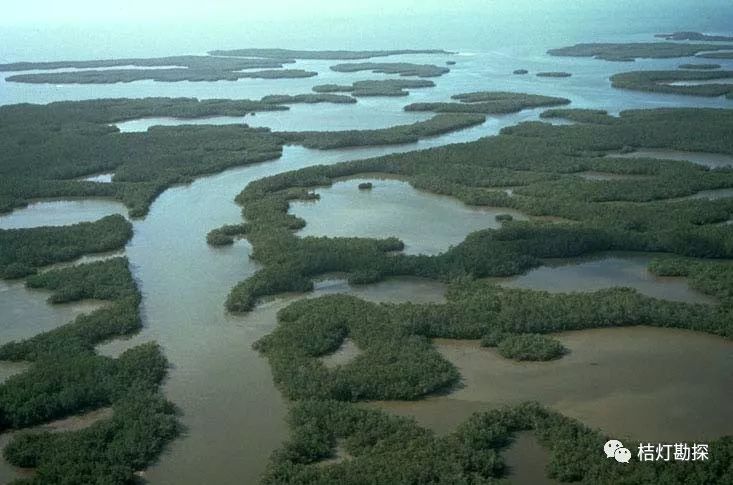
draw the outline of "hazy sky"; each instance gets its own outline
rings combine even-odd
[[[71,56],[82,59],[117,56],[167,55],[204,52],[214,48],[263,47],[291,47],[317,49],[340,48],[495,48],[506,42],[545,45],[606,39],[616,34],[655,33],[661,30],[701,30],[716,33],[728,32],[733,26],[733,0],[350,0],[120,0],[112,3],[93,0],[0,0],[0,61],[39,60]]]
[[[408,14],[416,10],[425,12],[437,9],[452,10],[475,8],[492,3],[517,3],[500,0],[490,1],[472,0],[458,2],[439,0],[382,0],[360,1],[322,0],[307,1],[299,0],[276,0],[254,1],[230,0],[125,0],[117,2],[101,2],[97,0],[29,0],[7,2],[2,8],[1,23],[22,23],[38,21],[72,22],[94,20],[138,20],[149,19],[162,20],[166,19],[199,18],[218,19],[230,17],[267,17],[275,15],[295,16],[300,15],[314,15],[318,16],[372,13]]]
[[[366,14],[379,16],[390,15],[429,15],[439,12],[448,14],[474,11],[480,14],[490,13],[520,15],[540,15],[547,10],[576,10],[589,7],[606,9],[610,12],[644,10],[662,13],[669,8],[676,10],[690,7],[709,12],[724,5],[730,6],[730,0],[368,0],[309,0],[124,0],[113,2],[105,2],[97,0],[9,0],[3,2],[0,18],[0,25],[13,25],[35,23],[86,23],[90,21],[151,22],[190,20],[227,20],[231,21],[280,17],[327,17],[360,16]]]

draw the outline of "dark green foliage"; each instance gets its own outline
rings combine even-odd
[[[352,102],[353,98],[337,95],[309,94],[303,95],[266,97],[261,101],[239,100],[208,100],[159,98],[98,100],[52,103],[44,106],[23,104],[0,107],[0,149],[4,155],[0,163],[0,213],[25,205],[33,198],[90,196],[115,198],[125,204],[133,217],[144,216],[156,196],[173,184],[188,183],[198,176],[223,170],[227,168],[275,159],[281,155],[283,143],[301,143],[314,148],[322,148],[415,142],[419,139],[479,124],[485,119],[478,115],[443,115],[424,122],[376,130],[353,130],[338,132],[273,133],[265,128],[250,128],[245,125],[156,126],[140,133],[121,133],[110,124],[130,119],[156,117],[201,118],[211,116],[243,116],[251,112],[289,109],[279,103],[312,102]],[[112,184],[73,180],[85,175],[114,171]]]
[[[633,71],[611,75],[612,87],[634,90],[676,94],[712,97],[726,95],[733,96],[733,84],[719,83],[721,84],[673,85],[667,84],[676,81],[697,81],[733,78],[733,71],[700,71],[678,70],[676,71]]]
[[[528,74],[529,71],[525,69],[517,69],[513,71],[513,74],[517,75],[521,75]]]
[[[501,475],[504,468],[503,461],[498,453],[501,444],[491,440],[491,436],[508,439],[509,433],[503,423],[511,418],[496,417],[497,423],[489,416],[481,428],[463,429],[445,437],[437,437],[432,432],[417,426],[413,420],[332,401],[301,401],[291,408],[289,419],[292,430],[290,442],[274,454],[263,479],[263,484],[308,483],[349,485],[354,484],[442,484],[460,485],[497,483],[492,478]],[[331,464],[321,461],[332,457],[337,444],[347,456]]]
[[[678,276],[687,277],[692,287],[717,299],[724,306],[733,308],[733,264],[727,261],[710,261],[669,257],[671,258],[656,258],[649,264],[649,270],[659,276]]]
[[[427,339],[407,332],[408,328],[392,320],[390,313],[386,307],[342,295],[336,295],[315,299],[308,299],[292,304],[278,314],[280,323],[276,330],[256,343],[256,348],[268,357],[276,385],[291,399],[333,399],[349,401],[377,399],[393,399],[412,400],[446,387],[457,381],[458,373],[454,367],[440,356]],[[328,370],[318,358],[336,351],[348,336],[363,352],[348,363]]]
[[[698,57],[709,59],[733,59],[733,52],[727,51],[723,52],[708,52],[702,53],[697,56]]]
[[[442,113],[469,113],[502,114],[516,112],[530,108],[570,104],[569,99],[512,92],[474,92],[456,95],[451,97],[461,103],[414,103],[406,106],[405,111],[430,111]]]
[[[91,298],[109,301],[109,305],[88,314],[80,315],[73,322],[23,341],[6,343],[0,347],[0,360],[31,361],[30,369],[8,379],[0,385],[0,431],[28,427],[87,411],[112,406],[114,415],[79,431],[56,433],[23,432],[16,434],[4,450],[4,456],[12,465],[35,468],[35,475],[17,483],[89,483],[130,484],[135,472],[148,466],[179,432],[175,409],[158,391],[169,365],[156,343],[147,343],[125,351],[117,360],[96,354],[94,346],[112,338],[132,334],[141,327],[139,313],[140,295],[124,257],[48,271],[28,278],[27,286],[52,290],[50,302],[59,303]]]
[[[572,75],[571,73],[565,72],[557,72],[551,71],[549,72],[538,72],[535,76],[542,77],[547,77],[560,78],[571,77]]]
[[[330,94],[302,94],[298,95],[271,95],[263,97],[261,101],[265,103],[282,104],[305,103],[310,104],[321,103],[351,104],[356,103],[356,100],[350,96]]]
[[[214,246],[232,245],[235,237],[246,235],[249,229],[249,225],[245,223],[244,224],[230,225],[226,225],[211,231],[207,234],[207,244]]]
[[[98,422],[83,430],[58,433],[27,433],[17,435],[4,450],[5,457],[13,466],[34,467],[35,473],[31,478],[18,480],[14,484],[21,485],[102,483],[107,484],[127,484],[136,482],[135,472],[144,469],[154,462],[166,444],[176,437],[179,432],[175,408],[158,394],[148,391],[144,387],[131,389],[129,395],[113,404],[113,417]]]
[[[613,124],[619,122],[619,118],[611,116],[604,110],[584,109],[550,109],[540,113],[540,118],[544,118],[548,119],[553,118],[560,118],[583,123],[606,124]]]
[[[500,341],[497,347],[498,352],[504,357],[520,361],[546,361],[560,358],[566,351],[562,344],[556,339],[539,334],[518,334],[516,335],[509,335]]]
[[[387,128],[367,130],[323,131],[280,132],[276,134],[283,137],[286,142],[299,144],[309,148],[322,149],[329,149],[359,146],[413,143],[424,137],[434,136],[481,124],[486,120],[482,114],[462,113],[447,113],[437,115],[425,121],[416,122],[408,125],[399,125]]]
[[[331,70],[339,72],[346,72],[371,71],[375,73],[396,74],[403,76],[428,77],[437,77],[450,72],[448,68],[438,66],[430,64],[416,64],[403,62],[397,63],[385,63],[365,62],[363,63],[353,63],[339,64],[331,66]]]
[[[301,401],[291,408],[289,419],[292,431],[290,441],[274,454],[263,480],[264,484],[300,483],[341,484],[448,484],[465,485],[507,483],[501,479],[507,470],[501,455],[518,431],[532,431],[551,456],[546,475],[559,481],[606,485],[617,484],[657,484],[728,483],[732,480],[733,442],[729,436],[710,443],[710,461],[680,462],[640,462],[634,459],[622,467],[602,454],[603,444],[610,438],[571,419],[533,403],[527,403],[476,414],[459,426],[455,432],[440,437],[420,427],[412,420],[333,401]],[[322,461],[333,457],[335,451],[348,455],[332,462]]]
[[[251,57],[276,59],[281,61],[285,60],[294,59],[331,60],[355,60],[396,55],[413,54],[451,54],[450,52],[438,49],[404,50],[372,50],[358,51],[336,50],[304,50],[247,48],[249,49],[219,50],[210,51],[209,54],[213,56]]]
[[[288,109],[282,106],[256,101],[243,101],[149,98],[140,100],[102,100],[53,103],[45,106],[29,105],[15,105],[0,107],[0,146],[4,155],[0,167],[0,213],[24,205],[31,198],[82,196],[100,196],[113,197],[125,203],[134,217],[144,215],[153,199],[169,185],[189,182],[196,176],[222,170],[229,167],[277,158],[281,153],[281,142],[266,129],[252,129],[245,126],[195,126],[155,127],[143,133],[121,133],[107,124],[129,119],[156,116],[170,116],[190,118],[218,115],[243,115],[252,111]],[[105,184],[72,180],[77,177],[114,170],[113,182]]]
[[[687,69],[708,70],[718,69],[722,66],[719,64],[695,63],[690,63],[686,64],[680,64],[678,67],[681,69]]]
[[[386,80],[373,80],[357,81],[349,85],[340,85],[332,84],[318,85],[313,87],[313,91],[321,93],[338,92],[349,92],[353,96],[406,96],[410,93],[406,89],[432,87],[436,86],[432,81],[424,80],[384,79]]]
[[[709,35],[698,32],[683,31],[664,34],[655,34],[655,37],[667,40],[684,41],[682,40],[699,41],[733,42],[733,37],[727,36]]]
[[[228,59],[220,57],[185,55],[183,56],[175,56],[155,58],[131,58],[83,61],[22,62],[0,64],[0,71],[54,70],[59,69],[87,69],[134,66],[139,67],[161,67],[166,66],[179,68],[184,67],[193,71],[210,70],[222,70],[231,71],[258,68],[281,68],[283,63],[294,62],[289,60],[277,59],[273,60],[263,59]]]
[[[609,158],[598,155],[631,147],[652,147],[694,151],[699,150],[733,153],[733,142],[728,135],[733,125],[733,116],[726,110],[692,109],[625,111],[617,119],[596,111],[558,110],[554,115],[591,122],[561,127],[535,121],[504,129],[501,135],[463,144],[326,166],[316,166],[259,180],[250,184],[237,198],[250,225],[247,236],[253,246],[253,257],[265,267],[233,290],[226,304],[231,311],[249,311],[260,297],[286,291],[310,291],[314,276],[330,272],[346,272],[356,281],[374,281],[389,275],[412,275],[448,280],[462,276],[481,277],[517,274],[540,264],[542,258],[572,257],[605,250],[664,251],[686,256],[728,258],[733,255],[733,227],[712,224],[730,219],[733,208],[732,199],[669,201],[665,199],[693,194],[698,191],[733,186],[733,177],[729,170],[711,170],[686,162]],[[305,222],[287,213],[290,199],[312,198],[307,187],[330,185],[335,179],[376,172],[387,173],[405,178],[415,187],[439,194],[452,195],[469,204],[513,208],[532,215],[560,217],[574,222],[565,223],[511,222],[500,229],[475,232],[445,253],[434,257],[397,255],[378,250],[379,241],[353,238],[296,238],[291,232],[302,227]],[[571,175],[583,171],[643,175],[639,180],[590,181]],[[488,188],[515,186],[513,196]],[[726,332],[726,327],[711,323],[719,332]],[[696,321],[695,328],[706,327]]]
[[[278,79],[285,78],[300,78],[317,76],[317,72],[298,69],[272,69],[256,71],[223,70],[211,69],[169,68],[171,69],[121,69],[87,70],[63,72],[20,74],[7,77],[5,81],[12,82],[42,84],[106,84],[147,80],[162,82],[175,82],[186,81],[193,82],[234,81],[244,78]]]
[[[445,304],[377,304],[342,295],[336,295],[304,300],[291,304],[278,314],[279,325],[274,332],[260,340],[255,346],[269,358],[276,384],[291,399],[332,399],[352,401],[368,399],[415,399],[452,385],[458,378],[456,370],[437,353],[426,338],[481,339],[484,346],[497,346],[501,356],[517,360],[549,360],[561,357],[566,350],[557,340],[540,334],[591,328],[641,325],[686,328],[733,338],[733,320],[728,308],[672,302],[646,297],[631,289],[618,288],[588,293],[555,294],[538,291],[502,288],[483,281],[461,280],[450,285]],[[336,351],[348,337],[363,351],[347,364],[331,369],[326,368],[319,358]],[[726,291],[733,291],[733,285],[724,280]]]
[[[653,43],[583,43],[572,46],[547,50],[548,54],[556,56],[589,57],[611,61],[633,61],[637,58],[669,58],[693,56],[703,51],[728,50],[733,50],[733,45],[690,44],[684,43],[657,42]]]
[[[37,268],[54,263],[73,260],[85,254],[112,251],[122,248],[132,236],[132,225],[121,215],[111,215],[94,222],[84,222],[66,226],[52,226],[22,229],[0,230],[0,278],[19,278],[34,273]]]

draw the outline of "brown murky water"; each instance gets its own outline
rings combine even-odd
[[[413,416],[422,424],[442,433],[448,432],[474,412],[502,405],[535,400],[614,436],[646,441],[707,440],[733,433],[733,408],[727,405],[733,398],[733,375],[733,342],[716,337],[689,331],[648,327],[630,327],[577,331],[558,334],[558,338],[571,352],[557,361],[535,363],[511,361],[502,357],[493,349],[482,348],[477,341],[436,340],[435,344],[441,353],[458,368],[463,378],[461,386],[449,394],[415,402],[384,402],[379,406],[397,413]]]

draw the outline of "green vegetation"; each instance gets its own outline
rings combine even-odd
[[[513,71],[513,74],[517,75],[521,75],[528,74],[529,71],[525,69],[517,69]]]
[[[678,70],[676,71],[636,71],[614,74],[611,78],[613,87],[634,90],[700,96],[709,96],[713,97],[725,95],[733,99],[733,84],[723,84],[673,85],[669,83],[681,81],[704,81],[733,78],[733,71],[692,71]]]
[[[720,64],[696,63],[690,63],[686,64],[680,64],[678,67],[681,69],[687,69],[708,70],[717,69],[722,68]]]
[[[143,68],[148,67],[157,67],[186,68],[192,71],[232,71],[257,68],[262,69],[283,67],[283,63],[294,62],[288,60],[278,59],[274,60],[262,59],[229,59],[220,57],[187,55],[185,56],[177,56],[154,58],[130,58],[83,61],[22,62],[0,64],[0,72],[15,71],[68,69],[86,69],[120,67],[126,67],[131,66]]]
[[[512,221],[513,220],[513,216],[509,214],[497,214],[495,218],[497,221],[504,222]]]
[[[482,114],[462,113],[447,113],[437,115],[427,120],[405,125],[398,125],[387,128],[367,130],[322,131],[281,132],[275,133],[287,143],[292,143],[315,149],[328,149],[361,146],[413,143],[423,138],[442,134],[481,124],[486,120]]]
[[[567,351],[560,342],[556,339],[539,334],[520,334],[516,335],[508,335],[499,342],[497,346],[497,350],[503,357],[520,361],[544,361],[553,360],[561,357]]]
[[[656,34],[655,37],[667,40],[682,41],[686,40],[695,41],[706,41],[729,42],[733,42],[733,37],[727,36],[709,35],[697,32],[681,31],[682,32],[677,32],[665,34]]]
[[[27,433],[17,435],[4,450],[5,459],[13,465],[34,469],[35,473],[32,477],[14,481],[12,485],[39,485],[51,483],[91,483],[122,484],[133,483],[137,479],[136,472],[150,466],[162,452],[166,444],[173,440],[180,432],[174,407],[159,394],[146,391],[143,384],[132,380],[131,385],[140,386],[140,390],[131,389],[128,395],[113,403],[113,416],[81,430],[59,433]],[[125,355],[125,360],[138,359],[142,368],[142,355]],[[119,365],[119,372],[130,366]]]
[[[733,142],[728,135],[733,125],[733,116],[728,110],[698,109],[628,110],[616,118],[596,111],[556,110],[555,115],[578,119],[579,124],[558,126],[533,121],[502,130],[502,134],[468,143],[327,166],[316,166],[251,182],[237,198],[247,222],[246,236],[253,245],[253,256],[264,268],[234,289],[226,302],[230,311],[249,311],[260,297],[287,291],[309,291],[315,276],[332,272],[347,272],[353,282],[372,282],[391,275],[412,275],[448,280],[461,276],[479,277],[517,274],[541,263],[542,258],[572,257],[607,250],[659,251],[697,257],[730,258],[733,254],[733,227],[714,224],[731,218],[733,199],[668,201],[713,188],[733,187],[733,171],[713,170],[686,162],[613,158],[599,155],[628,148],[648,147],[733,154]],[[330,185],[336,178],[351,177],[378,172],[403,177],[416,188],[455,197],[468,204],[511,208],[533,216],[553,216],[572,221],[567,223],[509,222],[499,229],[479,231],[468,236],[464,242],[436,257],[391,254],[400,248],[399,241],[350,238],[297,238],[291,231],[302,228],[305,222],[287,213],[291,199],[313,198],[307,187]],[[643,175],[644,179],[586,180],[573,174],[587,171]],[[512,196],[501,191],[486,189],[515,186]],[[725,334],[726,323],[710,323]]]
[[[654,43],[583,43],[572,46],[547,50],[548,54],[555,56],[590,57],[611,61],[633,61],[637,58],[669,58],[694,56],[700,52],[720,50],[733,50],[733,45],[689,44],[683,43],[658,42]]]
[[[501,114],[512,113],[531,108],[562,105],[571,103],[568,99],[538,95],[508,92],[475,92],[455,95],[450,98],[461,102],[453,103],[446,102],[440,103],[414,103],[406,106],[405,111],[429,111],[443,113],[468,113]]]
[[[438,66],[430,64],[418,64],[402,62],[403,63],[383,63],[365,62],[363,63],[348,63],[331,66],[331,70],[339,72],[348,72],[371,71],[375,73],[396,74],[403,76],[428,77],[435,77],[443,75],[450,71],[448,68]]]
[[[417,80],[387,79],[385,80],[373,80],[357,81],[350,85],[340,85],[332,84],[318,85],[313,87],[313,91],[321,93],[338,92],[350,92],[352,96],[406,96],[410,93],[406,89],[433,87],[436,85],[431,81],[427,80]]]
[[[37,268],[54,263],[73,260],[85,254],[112,251],[122,248],[132,236],[132,225],[121,215],[111,215],[94,222],[84,222],[68,226],[52,226],[23,229],[0,230],[0,279],[20,278],[34,273]]]
[[[733,59],[733,52],[729,51],[723,52],[707,52],[699,54],[698,57],[709,59]]]
[[[640,462],[635,460],[621,467],[598,452],[609,438],[571,419],[533,403],[528,403],[475,414],[450,434],[441,437],[419,426],[413,420],[334,401],[299,401],[290,409],[291,439],[281,450],[274,453],[263,480],[263,484],[301,483],[344,484],[384,483],[405,484],[425,483],[466,485],[508,483],[503,479],[507,468],[501,455],[518,431],[533,431],[539,442],[551,454],[546,475],[559,481],[606,484],[619,483],[653,483],[681,485],[687,483],[724,483],[730,479],[730,467],[733,460],[733,441],[727,436],[710,443],[710,462]],[[343,449],[341,459],[326,461],[334,456],[338,446]]]
[[[298,95],[270,95],[266,96],[261,99],[261,103],[282,104],[305,103],[309,104],[320,103],[352,104],[357,102],[353,97],[344,95],[328,94],[302,94]]]
[[[300,78],[317,76],[317,72],[298,69],[276,69],[253,71],[241,71],[177,68],[169,69],[126,69],[104,70],[84,70],[80,71],[20,74],[7,77],[5,81],[12,82],[42,84],[99,84],[124,83],[145,80],[151,80],[161,82],[173,82],[188,81],[193,82],[234,81],[245,78],[279,79],[288,78]]]
[[[112,406],[114,416],[101,420],[82,430],[57,433],[22,432],[15,435],[4,451],[5,457],[12,465],[35,469],[32,478],[19,480],[17,484],[66,483],[130,483],[136,471],[144,468],[154,461],[163,448],[179,431],[175,409],[160,393],[159,387],[166,374],[167,363],[156,343],[149,343],[133,348],[114,359],[96,354],[95,345],[113,338],[131,334],[140,329],[139,305],[141,298],[125,258],[114,258],[97,262],[53,270],[30,277],[26,282],[29,287],[53,290],[49,302],[56,303],[92,299],[106,300],[110,304],[89,314],[83,314],[68,324],[20,342],[11,342],[0,346],[0,359],[31,362],[29,369],[6,380],[0,387],[0,431],[25,428],[86,411]]]
[[[361,190],[369,190],[373,188],[373,184],[370,182],[363,182],[358,184],[358,189]]]
[[[412,54],[451,54],[451,52],[438,49],[406,50],[372,50],[358,51],[336,50],[305,50],[273,49],[249,48],[247,49],[221,50],[216,50],[209,52],[210,55],[215,56],[249,57],[274,59],[284,62],[293,59],[324,60],[356,60],[397,55]]]
[[[560,78],[571,77],[572,75],[571,73],[565,72],[558,72],[552,71],[550,72],[538,72],[535,76],[542,77],[547,77]]]
[[[458,374],[455,368],[438,354],[426,338],[410,334],[409,329],[392,320],[389,308],[343,295],[334,295],[316,299],[301,300],[278,313],[279,324],[275,331],[254,344],[269,359],[276,385],[291,399],[334,399],[350,401],[374,399],[414,399],[443,388],[457,381]],[[337,350],[347,336],[363,351],[349,363],[332,369],[326,368],[319,358]]]
[[[448,388],[458,381],[457,370],[438,354],[428,338],[481,339],[484,346],[496,346],[503,357],[519,360],[548,360],[561,357],[566,351],[557,340],[540,334],[590,328],[638,325],[646,325],[687,328],[733,338],[733,320],[727,307],[724,311],[712,305],[695,305],[659,300],[643,296],[633,290],[620,288],[587,293],[555,294],[537,291],[504,288],[482,281],[458,281],[450,286],[446,304],[375,304],[342,294],[302,300],[289,306],[278,314],[279,325],[274,332],[257,342],[255,346],[270,360],[276,385],[291,399],[333,399],[350,401],[380,399],[412,400]],[[330,369],[319,360],[337,349],[349,338],[363,351],[349,363]]]
[[[714,261],[670,257],[653,259],[649,266],[651,272],[659,276],[673,276],[686,277],[692,287],[717,299],[722,306],[733,307],[733,265],[727,261]]]
[[[132,217],[144,216],[156,196],[171,185],[191,182],[196,177],[233,167],[275,159],[281,155],[283,143],[300,143],[313,148],[329,148],[414,142],[423,137],[437,135],[482,123],[485,117],[475,114],[439,115],[427,121],[377,130],[353,130],[338,132],[314,132],[274,133],[265,128],[252,128],[242,125],[155,126],[144,132],[121,133],[112,124],[127,120],[150,117],[202,118],[212,116],[241,116],[258,111],[286,110],[282,103],[311,102],[354,102],[352,97],[329,94],[307,94],[291,96],[266,96],[261,101],[241,100],[199,100],[187,98],[112,99],[53,103],[46,105],[13,105],[0,107],[0,147],[4,155],[0,163],[0,213],[24,206],[32,199],[58,197],[108,197],[121,201],[127,206]],[[86,175],[114,171],[112,184],[77,180]]]

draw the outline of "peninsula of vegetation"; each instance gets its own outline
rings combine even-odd
[[[284,64],[293,63],[297,59],[330,60],[355,60],[409,54],[452,54],[443,50],[386,50],[364,51],[313,51],[277,49],[212,50],[208,56],[175,56],[155,58],[131,58],[82,61],[20,62],[0,64],[0,72],[40,70],[76,69],[68,72],[38,72],[13,75],[5,79],[11,82],[42,84],[101,84],[122,83],[146,80],[162,82],[176,82],[233,81],[246,78],[281,79],[317,76],[316,72],[299,69],[282,69]],[[444,74],[449,69],[408,63],[383,63],[367,69],[377,72],[397,73],[406,76],[430,77]]]
[[[291,63],[295,61],[286,59],[231,59],[218,57],[186,55],[154,58],[131,58],[79,61],[24,62],[0,64],[0,72],[38,70],[77,69],[87,69],[123,67],[152,68],[166,67],[171,68],[185,68],[194,71],[234,71],[248,69],[268,69],[281,68],[286,63]]]
[[[398,55],[425,54],[443,54],[448,55],[454,53],[439,49],[430,49],[412,50],[408,49],[398,50],[368,50],[360,51],[338,50],[304,50],[247,48],[249,49],[218,50],[210,51],[209,54],[213,56],[244,57],[264,58],[289,61],[294,59],[313,60],[359,60],[377,57],[384,57]]]
[[[437,77],[450,72],[448,68],[438,66],[430,64],[417,64],[404,62],[396,63],[385,63],[366,62],[362,63],[347,63],[331,66],[331,70],[338,72],[347,72],[345,73],[364,71],[370,71],[375,73],[392,74],[396,74],[406,77]]]
[[[214,116],[243,116],[256,111],[287,110],[282,103],[317,102],[354,103],[350,96],[322,93],[304,95],[268,96],[259,101],[241,100],[199,100],[187,98],[112,99],[53,103],[46,105],[14,105],[0,107],[0,148],[6,157],[0,167],[0,213],[26,205],[30,199],[56,197],[108,197],[121,201],[127,206],[132,217],[145,216],[151,202],[170,185],[191,182],[195,177],[229,168],[279,158],[284,143],[299,143],[312,148],[331,148],[416,142],[420,138],[448,132],[482,123],[486,118],[478,114],[440,114],[426,121],[374,130],[353,130],[337,132],[273,132],[265,128],[251,128],[244,125],[217,125],[159,126],[137,133],[121,133],[111,124],[126,120],[150,117],[203,118]],[[111,184],[79,180],[81,176],[114,171]]]
[[[160,390],[168,364],[159,347],[151,342],[128,350],[115,359],[98,355],[94,346],[107,340],[136,333],[141,327],[139,312],[141,297],[124,258],[114,258],[97,262],[48,271],[28,278],[26,286],[51,290],[50,302],[56,304],[87,299],[104,300],[107,305],[56,329],[19,342],[10,342],[0,346],[0,360],[29,362],[31,368],[0,383],[0,432],[29,427],[89,410],[111,407],[112,415],[80,430],[60,433],[28,432],[16,434],[2,452],[12,465],[35,470],[31,478],[14,482],[19,484],[64,483],[132,483],[137,471],[146,468],[156,459],[166,444],[178,435],[180,428],[173,405],[165,399]],[[68,232],[66,239],[55,237],[58,252],[72,247],[77,227],[61,227],[58,232]],[[38,245],[34,229],[18,234],[30,245]],[[98,237],[105,237],[104,228],[93,226]]]
[[[331,84],[317,85],[313,87],[313,91],[320,93],[347,92],[356,97],[379,96],[406,96],[410,93],[406,89],[424,88],[436,86],[433,81],[426,80],[385,79],[387,80],[373,80],[357,81],[349,85],[341,85]]]
[[[14,82],[40,84],[102,84],[123,83],[144,80],[149,80],[161,82],[173,82],[188,81],[192,82],[233,81],[245,78],[280,79],[314,77],[318,72],[298,69],[275,69],[251,71],[236,71],[213,69],[185,69],[173,68],[171,69],[129,69],[107,70],[85,70],[69,72],[60,72],[21,74],[7,77],[5,81]]]
[[[426,476],[449,483],[491,483],[507,474],[501,454],[518,430],[531,430],[551,455],[548,476],[564,481],[639,483],[681,483],[701,479],[716,483],[727,479],[733,458],[733,439],[728,436],[711,442],[711,461],[696,468],[671,467],[668,463],[634,462],[626,467],[612,466],[598,450],[609,437],[533,403],[476,414],[451,434],[439,438],[410,420],[353,406],[350,402],[379,399],[413,400],[452,389],[460,379],[459,371],[434,348],[432,338],[477,339],[507,358],[522,360],[560,359],[567,350],[548,334],[575,329],[639,325],[686,328],[733,339],[733,265],[710,258],[733,258],[733,228],[722,223],[733,216],[733,199],[676,199],[703,190],[733,186],[733,171],[713,170],[687,162],[647,159],[642,161],[602,156],[617,151],[646,147],[733,154],[733,141],[726,135],[733,127],[733,116],[728,110],[696,109],[633,110],[614,117],[602,111],[554,109],[544,116],[572,119],[576,124],[558,126],[533,121],[502,130],[502,134],[473,142],[279,174],[250,183],[237,197],[247,222],[213,231],[226,241],[246,236],[262,269],[233,289],[226,304],[231,312],[249,311],[262,296],[312,290],[314,277],[332,273],[346,274],[352,284],[373,282],[392,275],[416,275],[450,282],[445,303],[373,303],[342,294],[296,301],[279,312],[277,328],[255,344],[271,364],[275,383],[293,403],[290,416],[291,441],[273,455],[263,483],[304,482],[359,483],[365,472],[388,481],[396,475],[421,484]],[[569,222],[505,221],[501,228],[474,232],[462,243],[437,256],[401,255],[402,243],[396,239],[300,237],[292,233],[306,222],[288,213],[290,200],[318,198],[310,188],[330,185],[335,179],[364,176],[370,173],[384,173],[403,178],[419,189],[453,196],[469,204],[512,208],[534,216],[555,216]],[[649,268],[658,275],[687,276],[694,287],[716,299],[717,305],[691,304],[649,298],[628,287],[569,294],[499,287],[482,277],[518,274],[548,258],[570,257],[606,250],[660,251],[679,255],[653,260]],[[360,350],[359,356],[336,367],[326,367],[321,358],[339,349],[348,337]],[[645,179],[588,180],[576,175],[587,171],[646,175]],[[498,189],[513,186],[512,196]]]
[[[729,219],[733,202],[729,199],[664,201],[706,190],[733,186],[733,173],[726,170],[711,170],[690,163],[653,161],[641,164],[634,160],[597,156],[623,147],[660,147],[692,151],[701,149],[733,154],[731,140],[725,135],[733,122],[726,110],[676,110],[626,111],[619,118],[573,110],[555,110],[554,115],[581,121],[581,125],[555,126],[543,123],[527,123],[503,130],[502,134],[470,143],[325,167],[318,166],[262,179],[249,185],[237,198],[248,221],[245,226],[227,229],[226,240],[242,233],[253,243],[253,256],[265,267],[233,290],[227,303],[231,311],[248,311],[260,297],[288,291],[304,291],[312,288],[312,277],[329,272],[352,273],[352,281],[374,281],[389,275],[415,275],[450,280],[454,275],[493,276],[515,274],[539,264],[539,258],[576,256],[596,251],[611,250],[662,251],[698,257],[731,257],[725,241],[732,229],[714,224]],[[303,227],[304,222],[287,213],[288,200],[313,197],[306,187],[329,184],[336,178],[378,172],[401,176],[419,189],[452,195],[469,204],[508,207],[536,216],[552,215],[575,222],[563,224],[509,222],[504,228],[473,233],[460,245],[437,257],[392,255],[391,251],[401,249],[400,241],[329,238],[297,238],[290,231]],[[587,171],[648,174],[644,180],[588,181],[572,174]],[[730,332],[730,327],[712,316],[706,322],[690,319],[687,324]],[[513,195],[487,188],[515,186]]]
[[[677,70],[675,71],[634,71],[615,74],[610,78],[613,87],[633,90],[699,96],[707,96],[712,97],[725,96],[733,99],[733,83],[715,83],[716,80],[733,79],[733,71],[705,71]],[[706,81],[696,85],[695,81]],[[678,84],[682,82],[690,84]]]
[[[702,52],[722,50],[733,50],[733,44],[728,45],[695,44],[654,42],[654,43],[584,43],[566,47],[547,50],[548,54],[555,56],[586,57],[592,57],[609,61],[633,61],[637,58],[669,58],[694,56]]]
[[[686,64],[680,64],[678,67],[681,69],[689,69],[706,70],[721,69],[721,64],[699,63],[688,63]]]
[[[669,33],[663,34],[655,34],[655,37],[667,40],[680,41],[690,40],[688,41],[696,41],[733,42],[733,37],[729,36],[711,35],[704,34],[699,32],[682,31],[680,32]]]
[[[406,106],[405,111],[428,111],[440,113],[468,113],[501,114],[516,112],[530,108],[556,106],[570,103],[569,99],[521,93],[485,91],[454,95],[450,98],[460,102],[414,103]]]

